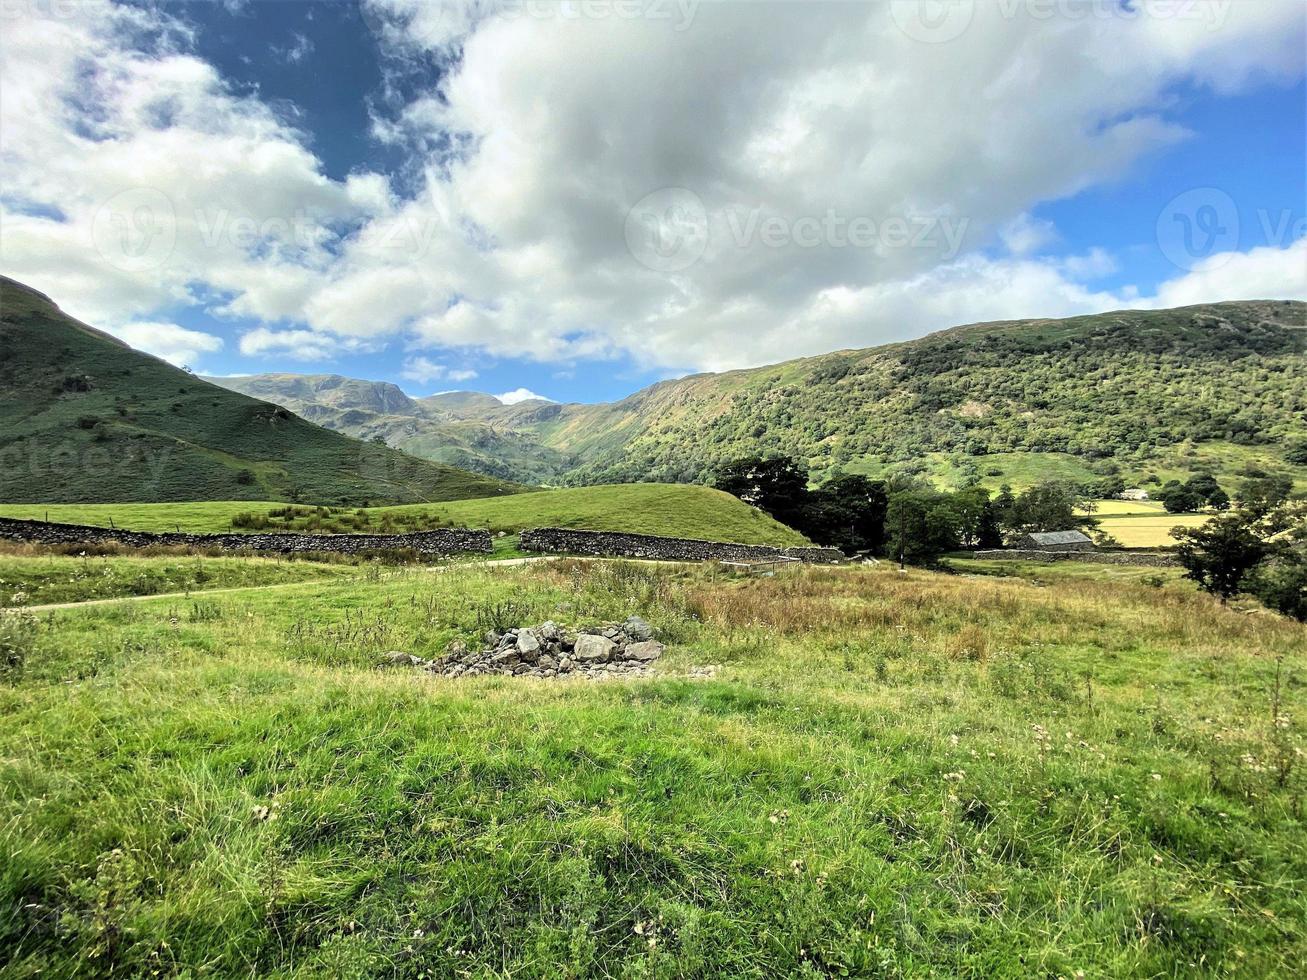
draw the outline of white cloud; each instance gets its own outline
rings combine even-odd
[[[185,366],[196,368],[198,360],[204,353],[213,353],[221,350],[224,345],[221,338],[205,332],[187,329],[175,324],[163,322],[134,322],[112,328],[111,332],[134,347],[155,355],[179,367]]]
[[[283,48],[274,48],[273,52],[276,57],[287,61],[293,64],[298,64],[314,51],[313,41],[301,32],[293,32],[290,44]]]
[[[1036,218],[1024,212],[1000,228],[999,233],[1001,240],[1010,253],[1017,256],[1024,256],[1038,251],[1057,240],[1057,232],[1052,222]]]
[[[253,357],[276,356],[307,362],[330,360],[345,354],[370,353],[376,348],[359,339],[341,338],[311,330],[292,329],[286,330],[273,330],[266,328],[256,328],[245,333],[240,337],[239,348],[242,354]]]
[[[1153,304],[1160,308],[1188,305],[1224,300],[1272,299],[1307,299],[1307,236],[1284,248],[1268,247],[1257,248],[1245,253],[1224,253],[1211,256],[1197,265],[1193,271],[1164,283],[1158,290]]]
[[[390,54],[403,58],[424,49],[443,64],[439,87],[391,113],[375,107],[374,129],[408,153],[421,190],[406,198],[380,173],[332,180],[299,134],[255,96],[240,94],[194,53],[186,25],[153,7],[76,4],[77,17],[46,16],[34,5],[0,35],[0,80],[6,195],[0,253],[7,269],[90,322],[146,321],[183,302],[262,323],[240,339],[241,353],[323,360],[404,337],[413,353],[469,349],[554,362],[627,355],[656,368],[725,368],[904,338],[956,322],[1078,312],[1253,289],[1272,296],[1301,293],[1300,246],[1257,249],[1219,265],[1205,261],[1148,297],[1086,286],[1114,271],[1116,258],[1098,248],[1060,259],[1040,258],[1056,230],[1032,216],[1042,204],[1127,175],[1146,155],[1190,137],[1172,118],[1176,91],[1199,85],[1225,93],[1302,76],[1301,4],[1292,2],[1101,6],[1102,16],[1035,15],[1035,5],[977,3],[962,33],[941,45],[916,40],[885,3],[668,4],[669,17],[624,17],[616,5],[498,5],[369,0],[363,11]],[[887,232],[895,219],[949,225],[961,237],[900,242]],[[877,231],[862,247],[835,240],[825,220],[873,222]],[[689,230],[703,255],[681,266],[676,235]],[[689,193],[652,198],[659,206],[628,220],[633,205],[669,187]],[[771,220],[789,230],[772,244],[762,231]],[[798,232],[817,226],[812,245]]]
[[[49,293],[69,311],[93,322],[121,322],[190,300],[196,286],[232,296],[231,311],[269,320],[303,317],[303,308],[333,262],[334,223],[365,220],[378,205],[377,176],[361,174],[345,183],[328,180],[301,137],[255,97],[235,94],[212,66],[188,53],[189,29],[157,8],[87,3],[25,7],[24,16],[7,17],[0,38],[0,114],[3,120],[5,187],[3,256],[9,273]]]
[[[425,385],[436,380],[447,380],[455,382],[467,381],[477,377],[477,371],[469,369],[453,369],[433,361],[425,355],[406,359],[401,377]]]
[[[540,400],[551,402],[554,401],[541,395],[535,393],[524,387],[520,387],[516,389],[494,396],[505,405],[513,405],[530,400]]]

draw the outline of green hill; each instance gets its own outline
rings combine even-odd
[[[420,408],[444,425],[390,438],[416,454],[449,459],[456,423],[480,426],[494,435],[483,455],[520,467],[536,481],[586,484],[636,481],[701,482],[724,462],[744,455],[782,453],[805,458],[817,482],[841,473],[920,472],[945,485],[1011,483],[1019,487],[1050,477],[1089,482],[1112,474],[1145,485],[1206,470],[1228,480],[1272,471],[1307,484],[1307,303],[1252,300],[1156,311],[1122,311],[1060,320],[1038,319],[961,326],[907,343],[833,353],[750,370],[696,375],[653,385],[613,404],[558,404],[535,400],[507,406],[490,396],[460,391],[418,401]],[[461,465],[487,472],[487,463],[470,455],[456,458]]]
[[[342,531],[423,529],[442,525],[466,526],[513,533],[525,528],[548,526],[697,538],[747,544],[789,546],[809,543],[803,535],[728,494],[703,486],[663,484],[635,484],[569,488],[425,505],[411,505],[335,511],[321,518],[310,509],[289,518],[273,517],[273,526],[303,527],[311,523],[315,530]],[[265,514],[280,506],[269,502],[219,501],[202,503],[23,505],[0,505],[0,516],[155,531],[219,532],[233,530],[232,520],[239,514]]]
[[[1118,471],[1132,482],[1207,468],[1226,474],[1269,468],[1307,478],[1307,469],[1287,462],[1288,449],[1307,442],[1307,303],[1239,302],[1172,310],[1112,313],[1057,321],[1032,320],[957,328],[912,342],[860,351],[847,351],[746,371],[696,376],[654,386],[611,406],[564,406],[553,418],[524,423],[548,445],[583,456],[584,463],[569,476],[580,483],[630,479],[701,480],[724,460],[751,453],[791,453],[806,458],[818,479],[841,472],[878,473],[892,467],[923,471],[951,484],[974,478],[1030,482],[1052,469],[1086,478]]]
[[[182,500],[210,499],[305,500],[317,503],[414,502],[514,493],[523,487],[426,461],[377,445],[366,444],[314,425],[279,407],[220,388],[141,352],[62,313],[48,297],[0,276],[0,500],[38,502]]]

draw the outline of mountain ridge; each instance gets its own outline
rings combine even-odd
[[[1270,465],[1304,478],[1283,456],[1289,441],[1307,438],[1301,418],[1307,304],[1283,299],[1194,304],[1169,310],[1119,310],[1074,317],[984,321],[947,328],[916,339],[868,348],[849,348],[768,365],[661,381],[611,403],[500,403],[490,395],[461,392],[417,400],[439,405],[442,417],[489,426],[497,441],[517,437],[514,452],[533,444],[555,455],[542,458],[536,477],[546,482],[600,483],[618,480],[701,481],[731,456],[788,452],[806,460],[818,480],[844,472],[882,473],[914,469],[948,482],[1026,478],[1020,461],[983,458],[1022,454],[1085,480],[1115,467],[1133,480],[1213,468],[1224,470]],[[1109,425],[1146,404],[1158,425]],[[1245,392],[1260,392],[1258,410],[1245,407]],[[1187,460],[1172,458],[1188,440]],[[1125,390],[1133,384],[1142,390],[1132,399]],[[1168,371],[1179,388],[1168,393]]]

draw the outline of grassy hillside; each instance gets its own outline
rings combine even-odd
[[[273,520],[270,525],[333,531],[402,531],[442,526],[467,526],[514,533],[525,528],[548,526],[641,533],[752,544],[797,545],[808,543],[802,535],[726,493],[697,485],[640,484],[559,489],[438,504],[371,508],[361,512],[341,509],[319,519],[308,507],[301,516]],[[228,531],[237,514],[266,514],[279,504],[240,502],[168,504],[66,505],[0,505],[0,516],[94,525],[157,531],[180,529],[198,532]]]
[[[964,327],[890,347],[836,353],[770,367],[663,383],[612,406],[563,406],[550,418],[524,423],[548,444],[586,459],[571,477],[582,481],[638,478],[700,480],[723,461],[742,454],[782,452],[804,456],[819,478],[841,472],[921,471],[953,484],[973,479],[1025,483],[1046,472],[1048,460],[1060,460],[1066,475],[1096,477],[1118,472],[1135,482],[1209,469],[1230,479],[1260,467],[1307,479],[1307,468],[1286,462],[1286,450],[1307,440],[1307,304],[1285,302],[1239,302],[1152,312],[1122,312],[1057,321],[1038,320]]]
[[[228,499],[281,500],[297,498],[315,502],[413,502],[507,493],[522,487],[418,459],[380,446],[365,444],[306,422],[285,409],[216,387],[66,316],[46,297],[8,279],[0,279],[0,461],[0,500],[38,502]]]
[[[14,654],[0,702],[0,945],[12,976],[523,977],[1294,977],[1307,959],[1307,863],[1301,723],[1307,704],[1307,630],[1279,618],[1226,608],[1186,587],[1050,575],[1039,582],[885,569],[808,569],[766,580],[652,566],[565,562],[521,569],[453,569],[431,578],[207,596],[192,604],[165,599],[44,616],[10,632]],[[655,679],[596,683],[490,677],[450,680],[376,664],[390,649],[437,656],[452,639],[476,640],[487,617],[509,613],[515,623],[594,623],[641,614],[670,645]]]

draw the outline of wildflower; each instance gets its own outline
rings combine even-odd
[[[943,780],[950,782],[961,782],[964,778],[964,772],[959,771],[955,772],[944,773]]]
[[[800,875],[806,870],[806,863],[801,859],[796,859],[790,862],[790,868],[795,875]]]

